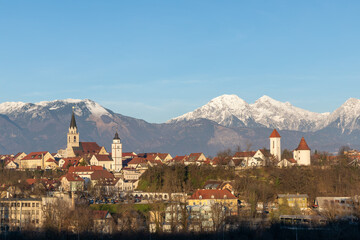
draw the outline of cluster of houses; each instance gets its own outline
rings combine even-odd
[[[281,158],[281,136],[275,128],[269,137],[269,149],[260,149],[256,151],[245,151],[236,153],[223,159],[219,156],[212,159],[208,158],[202,153],[193,153],[186,155],[173,157],[168,153],[147,153],[123,152],[121,140],[117,132],[114,136],[110,152],[95,142],[80,142],[79,134],[74,113],[71,118],[69,130],[67,134],[67,147],[54,154],[46,151],[32,152],[28,154],[22,152],[15,155],[0,155],[0,161],[7,169],[30,170],[52,170],[61,169],[65,173],[58,179],[38,179],[34,178],[26,180],[28,187],[34,190],[55,192],[64,199],[72,206],[74,200],[61,194],[87,191],[99,196],[111,196],[125,191],[132,196],[155,201],[160,200],[175,204],[170,204],[162,211],[150,211],[150,231],[169,231],[174,229],[181,230],[186,229],[191,231],[216,230],[226,217],[240,214],[238,209],[249,207],[246,203],[234,195],[232,182],[210,181],[206,182],[202,189],[198,189],[189,197],[184,193],[145,193],[136,191],[140,177],[149,167],[179,164],[188,165],[207,165],[216,167],[220,165],[237,170],[254,167],[263,167],[271,164],[280,167],[290,167],[295,165],[306,166],[311,165],[310,154],[310,149],[303,137],[294,152],[292,158]],[[49,198],[16,199],[9,196],[9,191],[4,195],[0,190],[0,215],[8,217],[7,221],[18,227],[25,218],[39,228],[44,221],[41,211],[50,202]],[[309,210],[308,196],[303,194],[285,194],[277,196],[277,205],[286,203],[291,207],[296,207],[303,211]],[[316,205],[320,211],[339,205],[343,209],[354,211],[355,205],[353,200],[349,198],[317,198]],[[111,214],[105,211],[99,211],[93,216],[99,216],[97,224],[109,225],[114,220]],[[183,223],[184,219],[188,219],[186,227]],[[259,211],[263,210],[264,206],[258,206]],[[14,214],[8,214],[14,209]],[[112,228],[106,228],[109,233]],[[19,207],[23,210],[17,211]]]

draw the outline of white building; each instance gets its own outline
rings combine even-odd
[[[297,165],[308,166],[311,164],[311,151],[306,142],[304,138],[305,137],[302,137],[298,147],[293,151],[293,157],[297,163]]]
[[[115,164],[114,169],[116,172],[120,172],[120,171],[122,168],[122,145],[121,141],[117,132],[116,132],[115,136],[113,140],[112,147],[112,159],[113,159]]]
[[[281,160],[281,137],[277,131],[278,130],[274,129],[269,138],[270,140],[270,154],[274,156],[278,161],[279,163]]]

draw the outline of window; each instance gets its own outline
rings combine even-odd
[[[76,142],[76,136],[74,136],[74,142]]]

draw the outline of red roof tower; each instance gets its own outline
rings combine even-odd
[[[280,134],[278,133],[276,129],[275,128],[269,137],[270,138],[281,138]]]

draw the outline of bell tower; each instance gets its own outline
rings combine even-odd
[[[115,171],[118,172],[122,169],[122,144],[118,134],[118,132],[117,131],[113,139],[112,148],[112,159],[114,160],[115,164]]]
[[[66,157],[70,157],[69,154],[69,153],[73,152],[72,149],[74,147],[79,147],[79,134],[77,130],[77,127],[74,112],[74,106],[73,108],[72,115],[69,130],[67,136],[67,148],[68,156]]]

